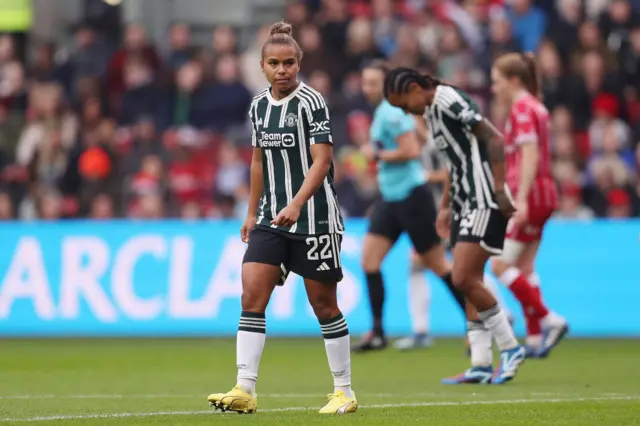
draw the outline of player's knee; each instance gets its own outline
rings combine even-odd
[[[444,248],[441,244],[437,244],[420,254],[420,260],[423,265],[437,275],[442,277],[452,272],[452,268],[451,264],[446,257],[446,253]]]
[[[365,274],[380,272],[381,263],[376,257],[364,254],[361,260],[361,266]]]
[[[474,276],[467,271],[463,269],[456,269],[452,271],[452,281],[453,285],[457,288],[464,294],[468,293],[474,283]]]
[[[504,243],[504,247],[501,255],[494,259],[500,262],[499,263],[503,265],[504,270],[511,266],[518,264],[526,247],[522,242],[516,241],[512,239],[506,239]]]
[[[492,258],[490,262],[491,270],[496,277],[500,277],[506,270],[509,266],[502,260],[498,257],[496,258]]]
[[[520,270],[521,274],[527,277],[531,276],[534,272],[534,270],[533,266],[528,263],[523,263],[522,265],[518,265],[518,269]]]
[[[241,300],[241,306],[244,311],[257,312],[264,312],[269,302],[271,293],[269,289],[272,287],[263,284],[265,281],[244,276],[243,279],[243,286]]]
[[[329,294],[318,294],[309,298],[309,301],[317,318],[320,320],[325,320],[335,318],[340,312],[337,302],[336,298]]]
[[[442,277],[452,272],[452,265],[444,256],[440,258],[432,258],[423,260],[422,264],[428,269],[438,276]]]
[[[265,294],[265,292],[255,288],[245,288],[242,293],[241,300],[242,311],[259,312],[265,312],[267,306],[270,298],[270,294]]]

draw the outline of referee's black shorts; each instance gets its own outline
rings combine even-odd
[[[368,233],[383,236],[395,242],[403,232],[407,232],[417,253],[423,254],[440,243],[440,239],[436,231],[435,224],[437,212],[433,195],[429,185],[425,184],[415,188],[407,199],[396,202],[388,202],[380,199],[375,203],[370,221]]]

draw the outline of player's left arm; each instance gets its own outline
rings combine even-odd
[[[297,207],[300,208],[312,197],[327,176],[331,167],[333,152],[332,126],[329,109],[325,104],[311,113],[311,119],[309,123],[309,135],[310,151],[312,159],[312,164],[299,190],[290,203]],[[303,117],[308,117],[304,113]]]
[[[424,117],[419,115],[413,115],[416,127],[416,134],[420,147],[423,147],[427,142],[429,138],[428,135],[428,127],[426,121]]]
[[[290,203],[299,208],[300,208],[312,197],[328,175],[331,165],[333,154],[333,149],[332,144],[327,143],[311,144],[311,150],[312,164],[299,190]]]
[[[297,222],[302,208],[315,193],[327,176],[330,170],[333,156],[333,142],[331,134],[331,122],[329,109],[323,101],[319,108],[311,112],[310,117],[306,114],[301,114],[308,120],[308,140],[301,135],[300,142],[309,146],[312,159],[312,163],[300,188],[289,204],[282,210],[277,215],[271,223],[278,226],[288,227]]]
[[[410,131],[396,137],[395,140],[397,144],[397,148],[393,150],[383,150],[378,153],[379,159],[386,162],[404,162],[419,158],[420,154],[420,148],[415,131]]]
[[[420,154],[420,145],[417,138],[416,127],[416,123],[413,116],[405,114],[402,110],[395,109],[392,114],[386,118],[385,124],[391,137],[393,137],[397,145],[396,149],[390,150],[382,150],[378,152],[378,158],[383,161],[388,162],[404,162],[419,158]]]
[[[533,112],[529,111],[525,111],[515,115],[515,123],[516,143],[519,147],[521,155],[520,168],[520,176],[517,195],[518,199],[516,200],[518,204],[523,204],[527,203],[529,194],[534,183],[538,172],[540,154],[538,144],[538,137],[533,118]]]

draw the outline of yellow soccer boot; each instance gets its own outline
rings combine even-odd
[[[334,393],[328,395],[328,403],[318,412],[321,414],[341,414],[352,413],[356,412],[357,408],[357,402],[356,398],[355,393],[352,392],[352,397],[348,397],[343,391],[339,390]]]
[[[215,407],[216,411],[219,409],[223,412],[228,411],[236,412],[240,414],[251,414],[256,412],[257,408],[257,396],[247,393],[240,385],[236,385],[232,390],[226,393],[215,393],[208,396],[209,405]]]

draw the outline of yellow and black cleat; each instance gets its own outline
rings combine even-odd
[[[207,399],[210,406],[214,407],[216,411],[220,410],[223,412],[231,411],[241,414],[254,414],[257,410],[257,396],[247,393],[240,385],[236,385],[232,390],[226,393],[216,393],[209,395]]]

